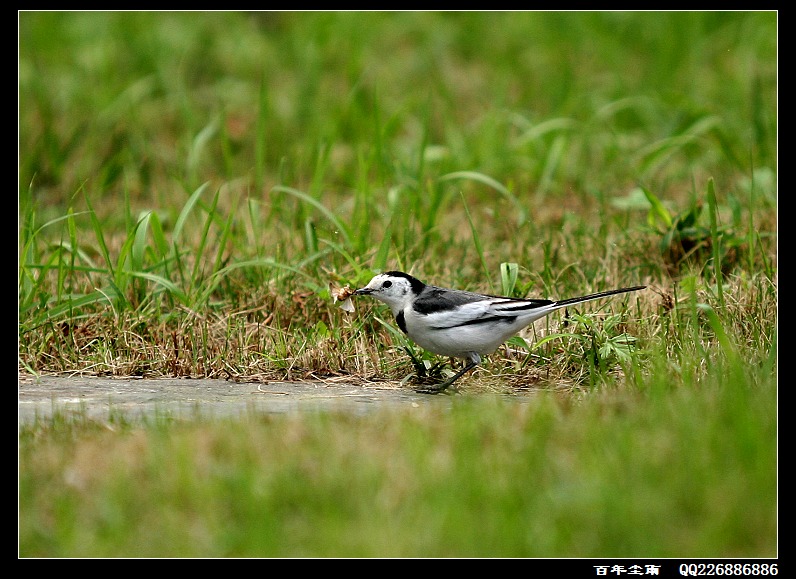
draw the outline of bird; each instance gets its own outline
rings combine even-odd
[[[646,286],[626,287],[560,300],[514,298],[439,287],[425,283],[411,275],[400,271],[388,271],[374,276],[366,286],[351,292],[356,296],[369,296],[388,305],[401,331],[412,341],[426,350],[436,354],[465,360],[465,366],[448,379],[432,387],[421,389],[417,392],[436,393],[444,391],[462,376],[480,364],[483,356],[491,354],[504,342],[535,321],[561,308],[614,295],[643,290]]]

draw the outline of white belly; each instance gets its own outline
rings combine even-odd
[[[521,330],[527,323],[518,322],[508,323],[499,321],[481,324],[465,325],[452,328],[438,329],[430,329],[420,320],[408,316],[406,320],[407,334],[411,340],[423,348],[434,353],[445,356],[467,358],[472,351],[482,355],[492,354],[501,344]]]

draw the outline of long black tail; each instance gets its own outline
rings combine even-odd
[[[605,291],[574,298],[570,298],[554,302],[556,307],[559,307],[584,302],[602,298],[618,294],[641,290],[646,288],[646,286],[633,286],[635,287],[630,287]]]

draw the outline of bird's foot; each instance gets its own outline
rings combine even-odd
[[[442,383],[419,387],[414,390],[418,393],[429,394],[439,394],[445,392],[449,390],[453,383],[453,382],[449,380]],[[455,391],[457,390],[455,387],[451,389]]]

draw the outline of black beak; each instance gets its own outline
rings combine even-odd
[[[371,288],[364,287],[366,288],[364,288],[358,289],[353,292],[353,295],[368,295],[374,292]]]

